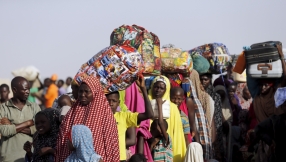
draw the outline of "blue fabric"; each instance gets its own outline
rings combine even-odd
[[[99,161],[101,157],[94,151],[92,134],[89,128],[83,125],[76,125],[72,127],[72,141],[73,147],[76,149],[72,153],[65,161],[66,162],[97,162]]]
[[[274,97],[275,103],[276,108],[277,108],[281,105],[286,101],[286,87],[282,87],[284,88],[278,88],[275,93]]]

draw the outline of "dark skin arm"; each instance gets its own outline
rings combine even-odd
[[[142,92],[144,100],[145,106],[145,112],[143,113],[139,113],[138,115],[137,122],[138,126],[141,122],[142,121],[149,119],[152,119],[154,115],[152,108],[147,92],[145,85],[145,81],[144,76],[141,75],[139,78],[140,79],[136,81],[137,84],[140,88]]]
[[[193,138],[194,138],[196,142],[199,142],[199,137],[198,132],[196,128],[195,117],[195,105],[192,99],[193,98],[187,98],[186,102],[188,110],[188,115],[189,119],[190,127],[192,131],[191,133]]]
[[[125,138],[126,142],[126,148],[130,148],[128,147],[133,146],[136,144],[136,128],[134,127],[129,127],[126,131],[126,140]]]
[[[282,77],[281,87],[285,87],[286,85],[286,66],[284,58],[284,55],[282,50],[282,46],[281,45],[277,45],[277,48],[279,52],[282,64],[283,72],[283,79]]]
[[[158,118],[159,122],[158,123],[161,130],[162,135],[163,133],[163,139],[164,137],[165,141],[164,145],[167,146],[169,144],[169,140],[166,128],[165,127],[163,119],[162,105],[163,103],[162,98],[157,98],[156,101],[158,105],[158,112],[159,120]]]
[[[18,124],[15,124],[17,134],[18,133],[24,133],[29,135],[31,134],[30,127],[34,125],[34,124],[33,120],[29,120],[22,123]],[[8,118],[5,118],[5,117],[1,119],[1,124],[4,125],[11,125],[11,123]]]
[[[136,147],[137,153],[144,154],[144,137],[143,136],[140,132],[136,135],[138,136],[137,141],[137,146]]]

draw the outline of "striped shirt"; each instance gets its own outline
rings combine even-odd
[[[182,111],[181,110],[180,114],[183,128],[184,134],[190,134],[190,129],[189,120],[186,114]]]
[[[172,142],[170,137],[168,134],[169,138],[169,143],[167,147],[164,147],[163,140],[161,139],[156,145],[153,149],[152,151],[153,159],[154,162],[173,162],[173,157]]]

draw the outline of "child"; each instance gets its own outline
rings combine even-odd
[[[53,109],[45,109],[45,110],[38,112],[35,117],[35,126],[37,130],[33,138],[33,143],[32,143],[28,141],[24,144],[24,149],[27,153],[25,157],[26,161],[49,161],[53,162],[54,160],[54,156],[56,144],[57,139],[59,131],[59,114],[57,110]],[[34,147],[33,154],[31,150],[32,149],[32,145]]]
[[[147,158],[146,160],[145,155],[141,154],[134,154],[129,160],[128,162],[147,162]]]
[[[9,86],[6,84],[1,84],[0,87],[0,104],[4,103],[9,100],[9,92],[10,94]]]
[[[70,97],[71,96],[65,95],[61,95],[63,96],[60,96],[58,100],[58,104],[61,109],[60,110],[60,116],[61,114],[60,119],[60,121],[61,123],[64,117],[70,109],[72,105],[72,101]]]
[[[119,92],[116,91],[106,95],[106,97],[112,110],[117,123],[118,132],[119,138],[120,158],[120,161],[124,161],[127,159],[126,156],[126,140],[125,142],[126,132],[127,128],[131,127],[135,127],[139,125],[141,121],[142,121],[153,118],[153,111],[148,97],[146,87],[145,89],[145,84],[144,77],[140,75],[139,80],[135,81],[139,86],[143,94],[145,105],[145,112],[143,113],[122,112],[117,112],[117,107],[118,107],[120,103],[119,96]]]
[[[161,161],[168,162],[173,162],[173,157],[172,144],[171,139],[167,132],[168,126],[167,122],[163,118],[162,109],[162,105],[163,103],[162,98],[157,98],[156,101],[158,105],[158,111],[159,119],[155,119],[151,125],[151,133],[153,137],[153,138],[149,140],[150,150],[151,150],[154,162],[163,162]]]
[[[184,96],[184,90],[182,88],[178,87],[174,88],[172,88],[171,91],[170,96],[170,100],[178,106],[178,109],[183,103],[184,102],[188,102],[188,100],[185,101]],[[185,136],[186,145],[188,148],[188,146],[192,141],[192,137],[190,133],[191,133],[189,121],[189,119],[188,117],[183,111],[179,110],[180,112],[181,119],[183,127],[184,134]],[[193,136],[195,135],[193,132]],[[184,104],[187,106],[189,105]]]
[[[99,155],[94,151],[92,134],[90,129],[86,126],[82,125],[75,125],[71,128],[73,129],[67,134],[68,138],[68,146],[70,151],[72,151],[72,152],[65,161],[66,162],[79,162],[77,161],[84,162],[103,162],[100,155]]]

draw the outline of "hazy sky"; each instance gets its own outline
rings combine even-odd
[[[285,19],[286,13],[286,1],[275,1],[263,0],[257,1],[241,0],[237,1],[225,0],[216,1],[210,0],[204,0],[194,1],[188,0],[182,1],[166,0],[162,1],[156,0],[132,1],[120,0],[106,1],[70,0],[60,1],[4,0],[0,0],[0,78],[12,78],[11,71],[24,66],[33,65],[37,67],[41,72],[42,77],[47,77],[54,73],[58,74],[60,78],[65,78],[68,76],[74,76],[81,65],[102,49],[109,46],[109,40],[111,32],[116,28],[123,24],[131,25],[135,24],[142,26],[158,35],[162,45],[171,43],[184,49],[191,49],[204,43],[219,42],[224,43],[229,49],[230,53],[237,54],[241,52],[243,46],[258,42],[272,40],[279,40],[283,43],[286,43],[286,23]]]

